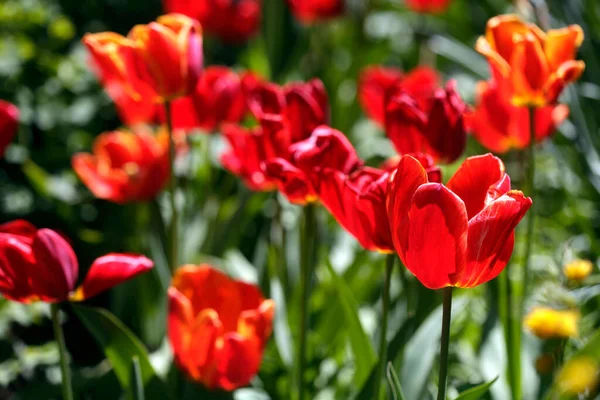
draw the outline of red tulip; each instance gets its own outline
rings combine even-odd
[[[425,66],[417,67],[405,75],[401,70],[393,67],[371,66],[362,71],[359,79],[358,88],[359,100],[361,105],[367,116],[381,125],[385,125],[385,113],[387,101],[394,90],[402,90],[408,94],[418,99],[425,99],[433,95],[441,80],[437,71]]]
[[[282,87],[271,83],[258,83],[255,88],[248,95],[248,104],[251,111],[258,120],[267,116],[280,115],[288,126],[292,143],[306,139],[317,126],[328,123],[329,117],[329,107],[327,94],[322,82],[316,78],[306,83],[297,82],[288,84]]]
[[[287,0],[288,4],[294,16],[302,23],[309,24],[321,20],[331,19],[340,16],[344,10],[344,0]]]
[[[109,84],[120,83],[134,100],[139,101],[145,96],[154,95],[153,101],[173,100],[191,93],[199,79],[203,63],[201,28],[197,21],[179,14],[168,14],[147,25],[137,25],[130,32],[127,38],[112,32],[85,35],[83,40],[92,55],[93,59],[105,82]],[[148,92],[149,87],[153,92]]]
[[[452,0],[406,0],[406,5],[412,10],[416,12],[423,13],[441,13],[445,11],[449,6]]]
[[[290,159],[280,158],[268,159],[263,166],[266,177],[276,183],[279,190],[287,197],[290,202],[298,204],[304,204],[316,201],[317,197],[314,187],[320,173],[328,169],[337,170],[344,174],[348,174],[360,167],[362,163],[353,147],[344,134],[327,126],[321,126],[314,130],[309,138],[293,144],[289,148],[291,155]]]
[[[176,364],[193,380],[201,383],[210,389],[221,389],[229,391],[247,385],[259,369],[264,348],[271,333],[274,310],[273,300],[265,300],[255,285],[233,280],[219,271],[207,265],[196,266],[187,265],[178,269],[169,288],[168,336],[175,356]]]
[[[199,21],[205,31],[210,34],[217,36],[223,41],[236,43],[248,40],[258,32],[261,20],[261,0],[163,0],[164,6],[167,12],[184,14]]]
[[[522,192],[510,189],[510,179],[504,171],[503,162],[490,154],[467,158],[446,186],[439,183],[429,183],[425,168],[412,156],[404,156],[390,182],[387,204],[387,208],[394,246],[404,264],[426,288],[435,289],[451,286],[471,288],[495,278],[505,267],[512,253],[514,245],[514,230],[532,204],[531,198],[524,197]]]
[[[0,157],[4,156],[5,149],[12,140],[17,131],[19,118],[19,111],[16,106],[8,102],[0,100]]]
[[[0,226],[0,293],[8,299],[23,303],[38,301],[53,303],[65,301],[82,301],[149,270],[153,267],[152,261],[142,256],[119,254],[109,254],[95,260],[82,284],[76,287],[78,275],[78,263],[72,248],[66,240],[57,233],[49,229],[38,229],[24,221],[14,221]]]
[[[487,57],[496,81],[509,84],[512,95],[511,101],[514,105],[540,107],[555,103],[563,89],[569,84],[576,81],[586,68],[584,62],[575,60],[577,50],[582,44],[584,37],[582,28],[576,25],[544,32],[535,25],[524,22],[517,15],[501,15],[488,20],[486,34],[477,41],[476,50]]]
[[[412,96],[401,88],[397,88],[390,97],[387,103],[385,121],[386,133],[401,155],[420,152],[430,154],[436,161],[450,163],[459,158],[466,146],[466,131],[463,117],[466,107],[455,88],[455,82],[449,81],[445,89],[438,88],[432,96],[422,99]]]
[[[173,125],[175,129],[188,129],[200,128],[206,131],[214,131],[222,122],[235,123],[240,122],[247,112],[246,97],[242,82],[245,78],[245,74],[241,77],[231,69],[219,66],[212,66],[205,69],[201,78],[191,95],[173,101],[172,113]]]
[[[155,197],[168,181],[170,174],[168,154],[168,138],[165,131],[156,137],[146,132],[135,133],[123,131],[115,131],[101,134],[95,141],[92,154],[80,153],[73,156],[72,163],[73,169],[84,183],[96,197],[118,203],[149,200]]]
[[[494,81],[490,82],[480,82],[478,86],[478,103],[474,111],[465,115],[467,125],[475,138],[485,147],[491,151],[499,153],[503,153],[513,149],[525,149],[530,143],[530,127],[529,112],[527,108],[514,106],[511,102],[511,95],[506,85],[499,86]],[[535,115],[536,141],[540,142],[551,135],[556,129],[567,117],[570,109],[565,105],[548,106],[535,108]]]
[[[233,174],[242,178],[244,182],[252,191],[268,191],[276,188],[276,183],[266,177],[261,165],[267,160],[277,157],[288,157],[289,137],[280,118],[269,118],[265,117],[262,121],[261,125],[251,130],[230,124],[223,127],[223,134],[231,148],[221,156],[222,166]]]

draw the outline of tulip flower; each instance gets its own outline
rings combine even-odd
[[[259,369],[264,348],[271,333],[274,310],[273,300],[265,300],[257,286],[234,280],[208,265],[186,265],[177,270],[168,291],[169,304],[168,317],[168,335],[174,354],[176,364],[193,380],[201,383],[209,389],[221,389],[229,391],[247,385]]]
[[[38,229],[25,221],[18,220],[0,225],[0,293],[8,299],[23,303],[38,301],[53,303],[65,301],[82,301],[92,297],[118,284],[150,270],[153,266],[152,261],[143,256],[112,253],[101,257],[94,261],[82,283],[76,286],[79,270],[77,259],[71,246],[61,235],[50,229]]]
[[[237,43],[246,41],[257,33],[260,28],[262,0],[163,0],[164,7],[167,12],[183,14],[199,21],[203,28],[207,33],[215,36],[228,43]]]
[[[16,106],[8,102],[0,100],[0,157],[3,157],[6,148],[10,142],[11,142],[17,131],[19,118],[19,111]]]
[[[503,153],[513,149],[526,149],[530,142],[530,125],[529,112],[527,108],[514,106],[511,102],[511,96],[507,85],[499,85],[493,81],[488,82],[479,82],[478,87],[478,102],[474,111],[465,114],[465,120],[469,130],[476,139],[488,150],[498,153]],[[567,117],[570,109],[565,105],[549,105],[535,109],[535,137],[537,142],[541,142],[552,134],[556,129]]]
[[[584,62],[575,60],[577,49],[581,46],[584,36],[583,30],[576,25],[544,32],[535,25],[523,22],[517,15],[501,15],[488,20],[485,36],[477,41],[476,50],[488,58],[495,81],[508,83],[512,94],[512,104],[520,106],[540,107],[555,103],[564,88],[579,78],[585,67]]]
[[[428,67],[422,66],[414,69],[405,75],[399,69],[391,67],[371,66],[363,70],[360,75],[358,86],[359,100],[361,105],[367,116],[381,125],[385,126],[385,114],[387,101],[394,90],[400,88],[405,92],[417,99],[427,98],[434,94],[435,90],[439,85],[441,79],[437,71]]]
[[[203,63],[201,27],[196,21],[180,14],[166,14],[149,24],[135,26],[126,37],[110,32],[85,35],[83,40],[102,76],[109,82],[120,82],[134,99],[139,99],[150,94],[145,90],[149,87],[153,90],[155,102],[170,101],[188,94],[192,92],[201,74]]]
[[[436,162],[450,163],[459,158],[466,146],[466,130],[463,116],[466,107],[456,90],[454,81],[449,81],[445,89],[437,88],[432,95],[426,98],[416,98],[399,87],[391,94],[386,106],[385,123],[386,133],[400,154],[421,153],[430,154]]]
[[[115,131],[101,134],[95,141],[92,154],[80,153],[73,156],[72,163],[73,168],[79,177],[96,197],[118,203],[122,203],[151,200],[161,191],[169,179],[170,171],[168,156],[168,139],[166,134],[161,133],[155,137],[151,133],[142,132],[136,133],[124,131]]]
[[[407,7],[416,12],[421,13],[443,13],[448,8],[451,3],[451,0],[406,0]]]
[[[317,21],[331,19],[340,16],[344,10],[344,0],[287,0],[289,6],[294,16],[301,22],[305,24],[309,24]]]
[[[335,170],[348,174],[362,166],[362,162],[358,157],[355,150],[344,134],[327,126],[321,126],[314,130],[310,137],[302,141],[292,144],[289,149],[291,155],[289,159],[279,157],[267,160],[263,165],[266,177],[276,183],[278,188],[292,203],[304,205],[316,201],[315,183],[320,173],[328,169]]]
[[[172,117],[174,129],[189,129],[200,128],[209,132],[214,131],[222,122],[233,123],[241,122],[247,111],[245,91],[242,83],[246,75],[240,76],[229,68],[218,66],[212,66],[205,69],[194,91],[188,96],[175,100],[172,107]]]
[[[510,190],[510,179],[505,172],[503,162],[490,154],[467,158],[445,187],[439,183],[430,183],[425,169],[418,160],[410,156],[404,156],[389,184],[387,206],[394,246],[404,264],[425,287],[432,289],[451,287],[471,288],[495,278],[505,267],[512,253],[514,245],[514,230],[532,204],[531,199],[526,197],[520,191]]]

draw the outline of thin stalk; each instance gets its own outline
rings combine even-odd
[[[390,293],[391,279],[395,258],[395,254],[390,254],[386,257],[385,268],[385,277],[382,298],[382,316],[380,332],[379,363],[375,383],[375,388],[374,392],[377,400],[381,398],[381,381],[383,377],[387,362],[387,335],[386,337],[388,323],[388,319],[390,300]],[[385,384],[382,389],[385,393]]]
[[[527,150],[527,164],[528,162],[526,187],[529,196],[533,197],[535,192],[534,182],[535,174],[535,119],[536,109],[532,106],[529,110],[530,132],[530,141]],[[523,278],[523,300],[526,296],[530,275],[530,259],[532,250],[535,214],[533,205],[527,216],[525,251]]]
[[[73,396],[71,380],[71,376],[68,363],[68,356],[62,328],[59,317],[59,309],[57,304],[51,304],[50,306],[52,323],[56,342],[58,344],[60,360],[60,366],[62,378],[62,386],[63,400],[73,400]]]
[[[506,318],[505,337],[508,363],[507,367],[507,371],[512,398],[514,400],[520,399],[521,384],[520,379],[521,374],[520,343],[520,313],[515,305],[513,286],[510,271],[511,267],[508,263],[504,271],[506,283],[505,288],[506,294],[505,298],[506,302]]]
[[[445,400],[446,398],[448,363],[448,356],[450,333],[451,312],[452,302],[452,287],[447,287],[443,289],[443,307],[442,330],[440,344],[440,357],[439,380],[439,384],[437,400]]]
[[[167,128],[169,139],[169,161],[171,174],[169,182],[169,189],[171,209],[172,210],[169,233],[169,265],[172,273],[174,273],[178,265],[178,246],[179,242],[178,237],[178,223],[179,215],[176,202],[176,196],[177,180],[175,172],[176,145],[175,142],[173,128],[171,110],[171,102],[165,101],[164,105],[165,109]]]
[[[301,262],[300,287],[301,293],[300,316],[300,333],[298,348],[298,354],[297,358],[298,362],[297,370],[298,400],[304,400],[305,391],[304,384],[304,378],[306,365],[307,339],[309,328],[309,308],[312,278],[314,271],[316,259],[316,250],[315,246],[317,233],[315,209],[315,205],[309,204],[304,207],[304,213],[303,230],[300,236]]]

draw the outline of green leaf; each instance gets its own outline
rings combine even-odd
[[[142,379],[141,367],[140,365],[139,358],[135,355],[132,359],[132,363],[130,375],[130,398],[134,400],[145,400],[144,391],[144,387]]]
[[[391,362],[388,362],[386,369],[386,375],[389,382],[394,400],[405,400],[404,394],[398,377]]]
[[[356,367],[356,371],[354,381],[356,387],[362,388],[373,368],[377,362],[377,357],[368,336],[364,330],[358,316],[358,305],[350,289],[345,281],[337,275],[330,261],[327,259],[327,267],[332,277],[343,312],[345,319],[346,326]]]
[[[72,304],[73,310],[93,336],[111,363],[116,376],[124,390],[128,390],[131,386],[130,375],[134,363],[133,358],[137,357],[139,364],[144,389],[148,400],[159,399],[164,399],[168,397],[165,385],[156,375],[149,361],[147,350],[139,339],[111,313],[105,310]]]
[[[498,380],[498,376],[491,381],[474,387],[467,390],[459,395],[455,400],[477,400],[487,393],[491,386]]]

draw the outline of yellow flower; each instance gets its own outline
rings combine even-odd
[[[524,326],[536,336],[542,339],[559,338],[566,338],[573,337],[578,335],[578,322],[580,317],[579,312],[572,310],[555,310],[551,308],[541,307],[536,307],[531,310],[524,320]]]
[[[598,365],[591,357],[578,357],[580,358],[573,359],[566,363],[558,375],[557,380],[558,389],[562,392],[560,393],[574,395],[588,393],[594,389],[598,383],[599,377],[598,378],[599,369]]]
[[[577,282],[581,282],[587,278],[592,271],[593,267],[592,261],[578,259],[569,263],[564,266],[563,271],[565,275],[569,280]]]

